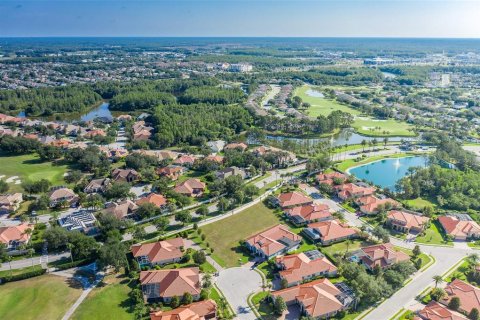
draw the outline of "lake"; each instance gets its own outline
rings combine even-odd
[[[364,140],[369,141],[375,139],[378,141],[379,145],[383,144],[383,137],[372,137],[361,135],[357,133],[351,128],[341,130],[339,133],[327,138],[298,138],[279,136],[267,136],[266,139],[281,141],[285,139],[300,142],[305,142],[311,145],[317,144],[325,141],[330,142],[330,146],[339,146],[359,144]],[[414,141],[418,138],[406,137],[399,137],[393,136],[388,138],[388,142],[398,142],[402,140],[407,141]]]
[[[104,101],[101,105],[93,109],[87,113],[82,115],[78,118],[73,120],[88,121],[89,121],[102,117],[108,119],[113,119],[112,113],[110,112],[109,107],[109,103],[105,102]]]
[[[394,158],[390,158],[377,161],[356,167],[347,170],[348,173],[353,175],[360,179],[369,181],[371,183],[379,186],[383,188],[387,188],[394,191],[396,183],[408,173],[408,168],[413,167],[423,167],[427,166],[428,157],[420,156],[410,156],[412,157]]]
[[[324,94],[316,90],[310,89],[309,89],[304,93],[307,95],[312,97],[323,98],[324,98]]]

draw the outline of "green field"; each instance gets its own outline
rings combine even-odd
[[[10,283],[0,286],[0,319],[19,320],[26,320],[30,319],[41,320],[46,320],[61,319],[70,306],[75,302],[82,292],[81,288],[74,288],[68,284],[64,278],[52,275],[45,275],[29,279]]]
[[[310,106],[305,113],[310,117],[315,118],[320,115],[327,116],[332,112],[338,110],[349,113],[355,116],[355,120],[352,126],[358,133],[370,136],[415,136],[415,133],[410,130],[414,127],[405,122],[397,121],[392,119],[384,120],[374,119],[368,116],[360,116],[361,112],[346,105],[341,104],[334,100],[326,98],[308,96],[306,92],[310,89],[315,91],[315,87],[305,85],[296,89],[295,95],[300,97],[302,101],[310,104]]]
[[[244,263],[248,261],[248,257],[239,246],[239,241],[243,240],[256,233],[280,223],[280,221],[273,211],[260,203],[248,208],[242,212],[231,217],[201,227],[202,232],[206,235],[206,240],[214,250],[212,257],[221,265],[225,267],[230,267],[237,266],[239,262]]]
[[[449,241],[446,241],[441,230],[440,230],[438,225],[435,223],[431,223],[429,228],[425,230],[425,236],[418,236],[415,240],[415,242],[423,244],[442,245],[447,245],[451,246],[453,242]]]
[[[360,112],[345,105],[343,105],[334,100],[328,99],[327,98],[313,97],[306,94],[309,89],[315,90],[315,88],[307,85],[300,87],[296,90],[295,95],[300,97],[303,102],[308,102],[311,106],[306,110],[306,114],[314,119],[320,115],[327,116],[332,112],[338,110],[349,113],[353,115],[357,115],[361,113]]]
[[[365,246],[372,245],[373,243],[368,242],[356,239],[357,240],[352,240],[352,242],[348,244],[346,240],[342,242],[337,243],[327,246],[321,248],[322,253],[334,260],[336,255],[342,255],[342,256],[347,252],[350,252],[355,251]],[[348,251],[347,250],[347,243],[348,245]]]
[[[134,318],[133,313],[130,313],[132,302],[129,297],[131,289],[129,286],[129,279],[122,276],[107,276],[104,280],[105,285],[100,285],[91,291],[87,297],[74,313],[71,319],[81,319],[90,320],[101,319],[130,320]]]
[[[408,200],[404,200],[403,202],[414,209],[418,210],[422,210],[426,207],[430,207],[435,208],[436,206],[436,204],[430,201],[419,197],[419,198]]]
[[[9,177],[18,176],[20,181],[30,180],[33,181],[43,179],[47,179],[54,185],[64,184],[63,179],[64,174],[67,170],[67,165],[55,165],[51,162],[42,162],[37,155],[29,154],[28,155],[12,156],[0,156],[0,176],[4,175],[3,179],[5,180],[9,178]],[[21,191],[21,186],[18,184],[10,183],[10,191]]]

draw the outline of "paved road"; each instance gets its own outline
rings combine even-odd
[[[218,278],[216,280],[217,285],[224,295],[227,300],[230,304],[237,315],[234,319],[251,320],[255,320],[256,317],[252,310],[248,307],[247,299],[250,294],[261,289],[262,283],[262,277],[248,266],[231,268],[220,271]]]
[[[34,265],[42,264],[47,262],[46,260],[47,260],[45,256],[39,256],[35,257],[31,258],[33,259],[28,258],[20,260],[11,261],[11,263],[6,262],[2,263],[0,267],[0,271],[10,270],[10,263],[12,269],[19,269],[31,266],[32,264],[32,259]],[[64,252],[64,253],[48,255],[48,262],[53,262],[64,258],[70,258],[70,253],[68,252]]]

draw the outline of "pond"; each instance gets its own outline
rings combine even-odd
[[[109,109],[109,103],[105,102],[104,101],[101,105],[93,109],[87,113],[82,115],[78,118],[72,120],[89,121],[93,120],[96,118],[105,118],[110,120],[114,118],[113,117]]]
[[[428,158],[423,156],[413,156],[409,157],[384,159],[348,169],[347,172],[355,176],[360,179],[368,181],[383,188],[387,188],[393,191],[396,189],[395,186],[397,182],[408,174],[408,168],[413,167],[426,167],[428,164]]]
[[[319,98],[324,98],[324,94],[316,90],[310,89],[308,89],[305,93],[307,96]]]
[[[355,133],[353,129],[349,128],[343,130],[329,138],[296,138],[280,136],[266,136],[267,139],[280,141],[285,140],[290,140],[295,141],[300,143],[305,142],[311,145],[326,141],[330,142],[331,146],[339,146],[359,144],[364,140],[369,141],[376,139],[379,144],[383,144],[383,137],[371,137],[362,135]],[[414,141],[418,138],[393,136],[388,138],[388,142],[397,142],[402,140],[407,141]]]

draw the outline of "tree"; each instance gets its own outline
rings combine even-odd
[[[221,212],[223,212],[228,208],[229,204],[229,203],[228,199],[227,199],[223,197],[221,198],[220,198],[218,202],[218,206]]]
[[[362,149],[363,147],[363,152],[365,152],[365,146],[367,145],[367,141],[365,139],[361,141]]]
[[[479,320],[480,318],[480,314],[478,309],[476,308],[472,308],[472,309],[468,315],[468,318],[471,320]]]
[[[0,193],[6,193],[8,191],[9,187],[8,183],[6,182],[2,179],[0,179]]]
[[[193,259],[196,264],[200,265],[206,262],[206,256],[204,252],[202,251],[197,251],[193,253]]]
[[[443,283],[443,280],[442,276],[438,275],[434,275],[436,276],[433,276],[433,279],[435,283],[435,288],[437,288],[439,284]]]
[[[154,222],[153,222],[158,231],[164,231],[169,224],[169,219],[166,217],[160,217],[156,219],[155,218]]]
[[[422,266],[422,259],[419,258],[414,261],[414,265],[417,270],[420,270]]]
[[[173,308],[177,308],[180,304],[180,298],[177,296],[173,296],[171,300],[170,305]]]
[[[417,245],[415,245],[414,249],[412,251],[413,255],[415,258],[419,256],[421,253],[420,247]]]
[[[448,308],[452,309],[453,310],[458,310],[460,307],[461,303],[459,297],[453,296],[448,304]]]
[[[129,184],[125,182],[113,182],[108,188],[105,193],[105,197],[108,199],[116,199],[125,198],[129,197],[130,193],[130,188],[131,188],[130,184]]]
[[[207,206],[203,204],[201,206],[197,208],[196,213],[199,215],[204,216],[208,215],[209,211]]]
[[[473,267],[473,268],[477,266],[480,259],[479,260],[479,255],[475,253],[471,254],[467,257],[468,264]]]
[[[189,211],[183,210],[184,211],[180,211],[176,213],[175,214],[175,220],[178,221],[182,222],[182,224],[185,224],[191,221],[192,217],[192,216]]]
[[[383,228],[384,227],[378,226],[376,227],[375,227],[372,233],[374,236],[380,239],[384,242],[386,243],[390,241],[390,239],[388,231]]]
[[[279,296],[275,298],[274,305],[274,309],[276,314],[278,315],[282,315],[283,313],[287,308],[286,304],[284,300],[281,296]]]
[[[54,226],[44,231],[43,236],[43,240],[47,243],[49,250],[53,250],[54,251],[59,249],[65,247],[68,241],[68,231],[63,228],[56,226]]]
[[[81,180],[83,175],[82,175],[81,171],[77,170],[75,170],[68,172],[68,173],[64,178],[65,182],[70,183],[77,183]]]
[[[192,294],[188,293],[190,292],[185,292],[182,298],[182,304],[188,305],[189,304],[193,302],[193,298]]]
[[[435,288],[431,291],[430,295],[434,301],[440,301],[444,297],[446,296],[446,292],[441,288]]]
[[[110,266],[114,267],[117,273],[121,267],[128,267],[126,256],[126,250],[125,246],[120,240],[115,239],[113,240],[109,240],[105,245],[101,247],[99,257],[99,262],[102,267]]]
[[[207,300],[209,298],[209,294],[208,290],[204,289],[202,289],[200,293],[200,300]]]
[[[282,278],[281,281],[281,288],[284,289],[288,287],[288,281],[284,278]]]
[[[144,219],[155,216],[160,214],[160,210],[157,206],[152,203],[144,203],[140,205],[136,212],[137,215],[142,219]]]

